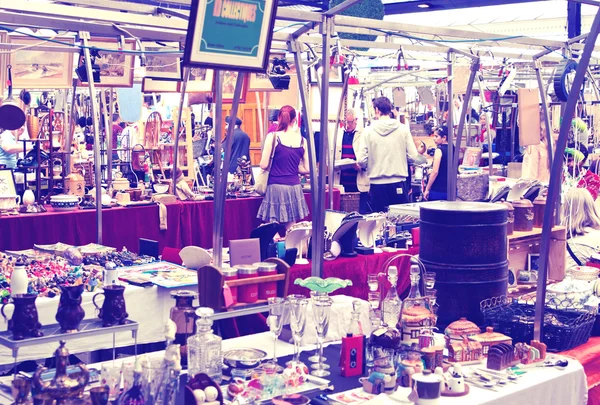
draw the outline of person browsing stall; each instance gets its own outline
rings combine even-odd
[[[260,163],[260,167],[264,170],[269,169],[270,161],[271,165],[267,186],[266,193],[259,209],[257,217],[265,222],[276,221],[285,225],[287,230],[296,222],[308,216],[309,212],[301,187],[299,174],[309,174],[308,150],[305,145],[305,140],[301,135],[297,125],[297,116],[294,108],[288,105],[282,107],[279,113],[277,131],[268,134],[265,141]],[[274,147],[273,157],[271,162],[271,155]]]
[[[353,167],[339,170],[339,184],[343,186],[345,192],[352,193],[360,192],[359,212],[362,214],[370,213],[369,190],[369,180],[366,171],[356,163]],[[361,136],[361,132],[357,127],[358,120],[354,109],[348,109],[345,116],[345,123],[344,132],[341,140],[341,144],[338,144],[338,155],[342,159],[349,159],[356,160],[356,152],[359,148]]]
[[[563,224],[567,229],[567,246],[566,263],[565,270],[575,266],[585,266],[593,254],[600,253],[600,218],[591,195],[588,190],[581,188],[573,188],[567,192],[564,205],[562,203],[562,212]]]
[[[572,187],[583,188],[587,189],[595,201],[597,199],[600,191],[600,177],[591,171],[586,169],[583,167],[587,159],[588,153],[586,147],[581,146],[578,148],[566,148],[564,154],[567,166],[567,172],[563,181],[566,188]]]
[[[235,118],[235,125],[233,133],[231,149],[231,153],[229,165],[229,173],[234,174],[238,166],[238,159],[244,156],[249,160],[250,154],[250,138],[248,134],[243,131],[240,127],[242,124],[242,120],[239,118]],[[228,115],[226,118],[226,131],[230,124],[230,118]]]
[[[389,99],[385,97],[374,98],[373,105],[376,119],[369,128],[364,131],[357,156],[357,162],[361,167],[366,168],[370,183],[370,193],[373,212],[385,212],[390,205],[408,202],[407,192],[408,188],[406,182],[409,175],[408,170],[408,158],[412,159],[416,164],[426,163],[426,158],[422,157],[418,152],[409,130],[397,120],[391,118],[392,105]]]
[[[424,199],[430,201],[447,200],[448,159],[448,130],[447,126],[442,126],[435,129],[434,134],[434,141],[437,146],[435,152],[431,171],[429,175],[429,180],[423,195]]]
[[[6,130],[0,134],[0,165],[4,165],[6,168],[15,169],[17,165],[18,154],[23,152],[23,144],[17,141],[21,138],[25,131],[24,127],[13,131]],[[33,147],[31,143],[26,143],[26,150],[31,150]]]

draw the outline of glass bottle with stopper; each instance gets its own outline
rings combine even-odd
[[[222,378],[222,338],[214,334],[212,329],[214,310],[210,308],[201,307],[196,310],[196,314],[198,318],[196,325],[197,333],[187,339],[188,347],[188,372],[189,378],[193,378],[197,374],[202,373],[206,374],[218,384]]]
[[[389,326],[395,326],[398,322],[401,310],[402,302],[399,297],[397,292],[398,270],[396,266],[390,266],[387,271],[388,279],[391,285],[383,302],[383,323]]]
[[[364,360],[363,356],[365,344],[365,338],[360,320],[360,311],[361,303],[358,299],[352,302],[353,309],[348,329],[346,333],[346,337],[342,337],[342,344],[340,360],[341,372],[343,377],[361,376],[364,372],[363,366]]]

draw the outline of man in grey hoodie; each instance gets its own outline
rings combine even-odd
[[[385,97],[380,97],[373,100],[374,111],[377,118],[369,128],[365,129],[357,154],[357,162],[362,168],[366,167],[371,186],[370,190],[373,212],[385,212],[390,205],[408,202],[407,192],[409,188],[406,183],[408,176],[408,162],[409,158],[417,164],[426,163],[426,158],[419,154],[410,133],[409,129],[398,121],[390,117],[392,110],[392,105],[389,99]]]

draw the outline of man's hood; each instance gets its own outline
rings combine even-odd
[[[386,136],[398,129],[400,125],[399,121],[392,119],[380,119],[373,122],[372,127],[373,131],[382,136]]]

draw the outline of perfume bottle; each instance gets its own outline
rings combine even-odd
[[[383,302],[383,323],[390,326],[395,326],[398,322],[401,310],[402,302],[399,297],[397,292],[398,270],[396,266],[390,266],[388,269],[388,279],[391,285]]]
[[[197,374],[202,373],[206,374],[218,384],[222,378],[222,338],[214,334],[212,330],[212,326],[213,322],[211,318],[214,313],[214,309],[201,307],[196,310],[196,314],[198,318],[196,325],[197,333],[187,339],[188,349],[188,372],[189,378],[193,378]]]

